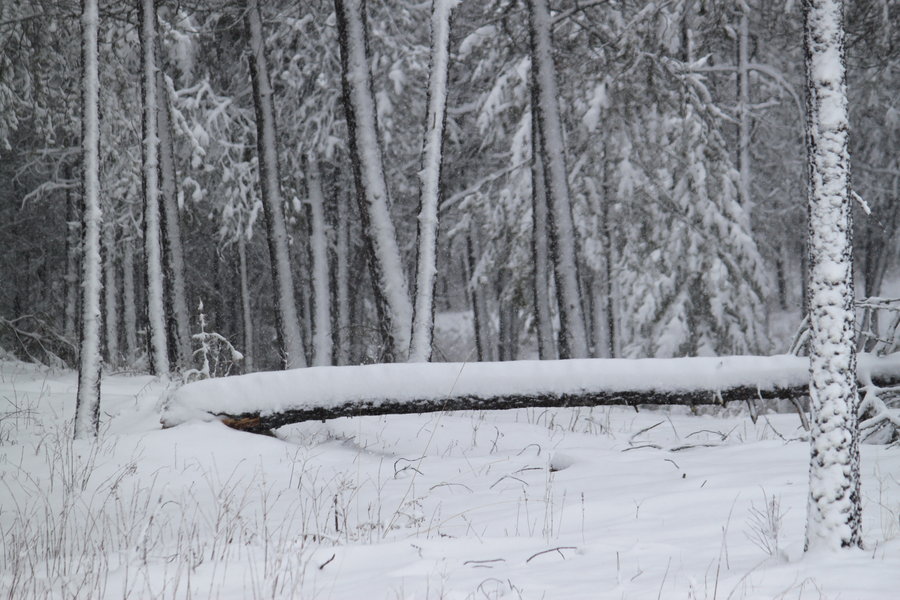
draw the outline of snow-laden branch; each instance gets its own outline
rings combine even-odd
[[[382,364],[341,367],[320,367],[206,380],[186,385],[175,391],[166,402],[161,421],[167,428],[194,419],[208,420],[223,419],[251,431],[262,432],[293,422],[353,416],[434,412],[449,410],[485,410],[534,407],[656,404],[661,405],[704,405],[758,399],[802,397],[808,393],[809,358],[778,354],[772,357],[742,356],[660,359],[595,359],[461,363]],[[860,356],[858,371],[860,379],[883,387],[900,383],[900,353],[882,357],[865,354]]]

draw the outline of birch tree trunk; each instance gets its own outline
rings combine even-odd
[[[98,112],[99,90],[98,61],[98,39],[99,13],[97,0],[82,0],[82,82],[83,104],[82,129],[82,191],[84,207],[83,216],[83,244],[82,281],[83,289],[81,342],[74,430],[75,438],[96,437],[99,426],[101,349],[101,322],[100,305],[101,283],[100,233],[102,222],[99,194],[99,119]]]
[[[328,262],[327,228],[325,218],[325,201],[322,189],[320,170],[315,156],[309,155],[307,159],[307,177],[311,222],[311,238],[313,285],[313,362],[314,366],[327,366],[332,364],[331,302],[330,281]]]
[[[810,481],[806,539],[806,550],[861,546],[861,517],[858,438],[858,399],[857,395],[852,247],[852,222],[848,141],[848,121],[844,53],[843,8],[841,0],[803,0],[807,88],[807,153],[809,165],[809,245],[810,395],[812,415]]]
[[[532,157],[531,168],[532,190],[532,256],[534,268],[534,299],[536,328],[539,359],[557,359],[556,345],[554,341],[552,320],[550,290],[550,270],[547,223],[548,217],[546,187],[542,162],[539,120],[537,114],[538,107],[537,86],[532,81]]]
[[[274,106],[264,47],[264,40],[258,0],[247,0],[246,18],[250,36],[250,68],[256,114],[257,140],[259,163],[259,179],[265,217],[275,293],[274,299],[276,327],[282,364],[285,369],[307,366],[301,330],[296,307],[293,278],[290,262],[287,231],[281,195],[276,144]]]
[[[162,377],[168,377],[169,370],[164,301],[164,290],[158,169],[159,165],[158,108],[158,97],[155,53],[157,29],[157,16],[154,0],[141,0],[140,15],[140,31],[142,58],[143,127],[142,161],[143,169],[144,239],[147,287],[147,304],[150,338],[150,371]]]
[[[365,0],[335,0],[338,30],[341,52],[343,99],[349,135],[349,145],[357,197],[365,235],[376,306],[386,350],[383,358],[389,362],[402,360],[407,356],[410,344],[412,315],[413,311],[394,227],[390,216],[388,192],[377,129],[377,117],[369,65],[365,10]]]
[[[409,362],[428,362],[431,358],[434,321],[434,295],[437,267],[438,208],[440,201],[440,184],[443,160],[442,148],[446,118],[447,84],[449,69],[451,12],[457,0],[432,0],[431,37],[431,62],[427,110],[420,176],[420,209],[418,219],[418,240],[412,336],[409,358]]]
[[[157,69],[158,109],[158,128],[160,148],[160,170],[164,244],[165,271],[168,284],[169,320],[172,325],[172,345],[176,368],[181,371],[191,368],[192,352],[189,311],[186,293],[184,254],[182,240],[177,180],[174,152],[174,143],[171,120],[171,109],[166,79],[161,69]]]
[[[528,0],[533,77],[532,81],[537,88],[537,115],[540,132],[541,156],[543,162],[550,228],[550,247],[555,265],[555,278],[560,320],[560,333],[559,352],[560,358],[583,358],[588,356],[585,322],[579,289],[575,245],[575,236],[565,160],[565,150],[559,108],[555,72],[551,51],[551,21],[547,0]]]

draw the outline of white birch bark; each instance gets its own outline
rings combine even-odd
[[[82,0],[82,63],[83,67],[82,168],[82,188],[84,208],[83,219],[83,255],[82,280],[83,288],[81,344],[74,428],[74,438],[96,437],[99,425],[101,350],[101,322],[100,305],[101,283],[100,231],[102,224],[102,217],[99,195],[99,114],[98,39],[99,13],[97,0]]]
[[[389,200],[377,130],[377,116],[369,68],[364,0],[335,0],[342,63],[344,102],[357,196],[368,246],[369,262],[376,298],[376,306],[389,350],[388,359],[399,361],[406,358],[410,344],[412,314],[413,310],[394,227],[390,217]]]
[[[861,546],[858,430],[855,335],[852,253],[852,223],[848,142],[848,117],[844,55],[843,9],[841,0],[803,0],[807,83],[807,150],[809,165],[809,245],[810,395],[812,415],[810,481],[806,539],[806,550],[833,549]]]
[[[272,267],[272,276],[275,289],[275,308],[276,326],[283,366],[288,369],[306,366],[305,352],[296,305],[288,244],[288,238],[280,187],[276,141],[273,91],[270,82],[264,47],[264,40],[258,0],[247,0],[247,21],[250,37],[250,66],[256,112],[257,142],[259,161],[259,179],[267,229],[269,250]]]
[[[559,113],[558,95],[551,49],[551,21],[547,0],[528,0],[529,9],[532,65],[536,72],[532,82],[537,85],[537,115],[539,123],[542,156],[550,222],[550,247],[555,265],[555,275],[560,321],[560,333],[559,354],[561,358],[583,358],[588,356],[585,322],[579,290],[575,246],[575,237],[567,175],[562,125]]]
[[[164,378],[168,378],[169,368],[165,319],[163,268],[158,171],[159,165],[159,142],[157,125],[158,99],[155,52],[157,29],[157,16],[154,0],[141,0],[140,18],[141,26],[143,111],[143,172],[144,238],[147,285],[147,303],[150,344],[150,366],[153,373]]]
[[[427,113],[420,175],[420,209],[418,219],[418,239],[414,305],[409,362],[427,362],[431,359],[434,321],[434,295],[437,267],[438,208],[440,199],[440,183],[443,159],[442,147],[444,134],[449,66],[450,20],[452,10],[458,0],[432,0],[431,35],[431,58]]]
[[[186,292],[184,252],[182,241],[180,215],[177,196],[178,192],[168,86],[162,70],[157,69],[158,109],[158,129],[160,148],[160,165],[161,193],[163,217],[164,249],[171,318],[174,322],[173,348],[176,368],[183,372],[191,367],[192,351],[189,311]]]
[[[331,297],[328,258],[327,230],[324,207],[325,202],[318,163],[315,156],[309,155],[307,159],[307,176],[311,221],[311,238],[313,286],[313,366],[327,366],[332,364]]]
[[[104,266],[105,316],[105,334],[107,357],[108,364],[114,367],[120,363],[119,345],[119,332],[118,327],[119,317],[117,271],[116,266],[116,253],[115,231],[112,223],[106,222],[103,231],[103,244],[105,252]]]

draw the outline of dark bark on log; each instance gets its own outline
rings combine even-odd
[[[766,400],[780,399],[799,400],[808,396],[809,387],[804,385],[765,390],[754,386],[741,386],[719,390],[667,391],[663,390],[621,391],[598,390],[575,393],[530,395],[519,394],[488,396],[454,396],[437,399],[407,400],[397,401],[381,398],[373,398],[347,402],[337,406],[294,409],[263,415],[258,412],[235,414],[218,413],[214,415],[228,426],[245,432],[266,434],[282,426],[300,422],[350,417],[396,414],[418,414],[434,412],[472,410],[500,410],[530,408],[612,406],[722,406],[727,403],[761,399]],[[900,384],[900,372],[892,376],[872,379],[877,387],[886,387]]]
[[[374,416],[390,414],[416,414],[434,412],[469,410],[499,410],[529,408],[607,406],[636,406],[643,405],[678,406],[724,405],[729,402],[759,399],[779,399],[802,398],[808,394],[808,386],[803,386],[771,390],[759,390],[755,387],[743,386],[719,391],[699,390],[685,392],[647,391],[612,391],[586,392],[578,394],[506,395],[487,397],[462,396],[439,399],[392,401],[388,399],[373,399],[350,402],[334,407],[325,408],[321,407],[290,410],[271,414],[247,413],[237,415],[223,414],[216,415],[229,427],[253,433],[266,433],[273,429],[289,424],[308,421],[360,416]]]

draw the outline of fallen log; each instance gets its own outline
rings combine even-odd
[[[495,410],[519,408],[618,405],[721,405],[729,402],[762,399],[796,399],[808,394],[809,361],[804,357],[780,355],[768,357],[742,356],[665,359],[590,359],[547,361],[520,361],[485,363],[449,363],[387,364],[339,367],[317,367],[205,380],[188,384],[174,391],[165,402],[161,422],[167,428],[193,419],[218,420],[242,430],[261,434],[290,423],[346,417],[465,410]],[[865,354],[859,357],[858,378],[882,387],[900,383],[900,353],[882,357]]]

